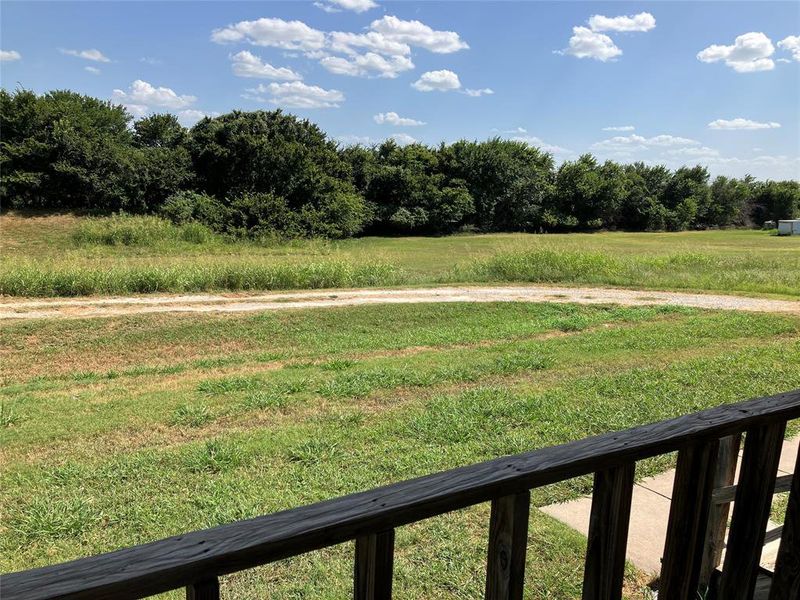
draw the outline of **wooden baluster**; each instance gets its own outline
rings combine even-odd
[[[390,600],[392,595],[393,559],[395,534],[393,529],[358,537],[355,543],[354,590],[354,600]]]
[[[720,585],[717,597],[727,600],[749,600],[753,597],[775,482],[785,428],[785,421],[755,427],[747,431],[742,462]]]
[[[710,509],[699,582],[700,589],[707,589],[711,582],[714,571],[720,565],[722,553],[725,545],[725,538],[730,510],[730,503],[713,504],[713,501]],[[734,483],[739,451],[741,443],[741,434],[736,434],[720,440],[713,485],[714,489],[725,487]]]
[[[219,600],[220,596],[220,592],[219,581],[217,577],[213,577],[199,581],[186,587],[186,600]]]
[[[582,597],[586,600],[619,600],[622,595],[626,551],[635,469],[635,463],[629,464],[595,473],[591,513],[590,518]]]
[[[719,445],[717,439],[709,442],[699,442],[679,450],[674,482],[659,588],[659,600],[683,600],[696,597],[702,561],[712,495]]]
[[[782,536],[769,596],[769,600],[782,600],[788,598],[800,598],[800,448],[794,471],[787,510],[784,522]]]
[[[523,591],[530,499],[530,492],[526,492],[498,498],[492,501],[491,510],[487,563],[485,600],[521,600]]]

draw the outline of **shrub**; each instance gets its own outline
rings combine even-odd
[[[183,225],[191,223],[199,223],[214,231],[223,232],[230,218],[228,208],[214,197],[204,194],[191,191],[182,191],[171,195],[161,207],[159,211],[160,215],[177,225]]]

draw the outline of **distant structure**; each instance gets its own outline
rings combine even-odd
[[[768,220],[763,223],[762,229],[767,230],[775,229],[777,225],[776,221],[772,220]]]
[[[787,236],[796,235],[800,235],[800,219],[794,219],[790,220],[782,220],[778,221],[778,235]]]

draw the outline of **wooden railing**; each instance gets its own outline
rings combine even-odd
[[[311,505],[57,565],[4,575],[0,580],[2,600],[67,598],[118,599],[140,598],[185,586],[188,599],[218,599],[220,576],[355,539],[354,596],[357,600],[391,598],[394,536],[397,527],[479,503],[491,501],[485,596],[489,600],[517,600],[522,598],[531,489],[594,472],[594,488],[584,575],[583,599],[620,599],[636,461],[677,450],[677,466],[659,587],[659,600],[686,600],[695,596],[700,578],[720,451],[720,440],[745,433],[745,445],[718,594],[724,600],[746,600],[753,594],[787,420],[800,418],[800,389],[783,394],[724,406],[669,420],[447,471]],[[800,477],[792,479],[790,499],[769,599],[784,600],[800,598]]]

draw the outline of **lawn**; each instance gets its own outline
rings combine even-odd
[[[159,227],[153,236],[126,238],[125,234],[136,228],[124,220],[89,220],[85,217],[0,215],[0,295],[36,296],[259,289],[284,289],[510,282],[527,282],[706,291],[800,297],[800,237],[778,237],[769,232],[738,230],[670,233],[520,234],[459,235],[444,237],[363,238],[343,241],[303,240],[280,243],[230,242],[216,236],[204,237]]]
[[[0,570],[7,571],[57,562],[286,508],[502,455],[543,447],[748,398],[800,387],[800,317],[707,311],[669,307],[621,307],[500,303],[366,306],[226,316],[158,315],[88,320],[8,322],[0,331],[0,398],[2,402],[0,498]],[[475,598],[482,594],[489,507],[482,505],[398,529],[395,589],[397,598]],[[352,543],[223,578],[226,597],[340,598],[348,594],[352,569]],[[532,510],[526,583],[528,599],[579,598],[585,540],[537,510]],[[533,491],[534,508],[590,492],[588,477]],[[626,578],[627,597],[642,598],[643,575],[629,568]],[[638,477],[668,468],[673,456],[640,462]],[[482,244],[488,236],[416,242]],[[739,235],[755,244],[772,242],[749,233]]]

